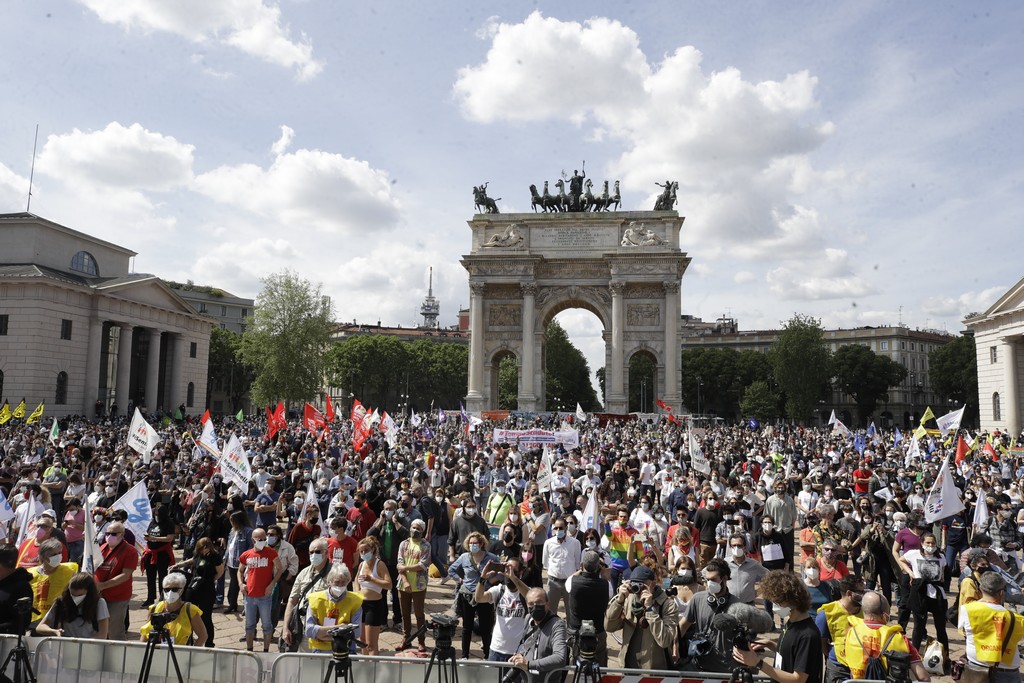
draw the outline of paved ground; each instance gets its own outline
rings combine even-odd
[[[240,614],[224,614],[224,608],[214,611],[215,639],[218,648],[244,649],[244,617]],[[439,585],[439,580],[432,579],[428,591],[425,610],[426,615],[450,610],[454,594],[454,588],[452,584],[444,586]],[[133,600],[130,612],[130,639],[137,639],[140,626],[144,624],[147,618],[147,610],[141,607],[141,602],[146,593],[145,578],[137,575],[134,582],[136,596],[143,596],[137,600]],[[400,625],[398,629],[390,627],[380,635],[380,655],[395,655],[395,649],[403,640]],[[952,658],[957,659],[964,651],[964,638],[955,628],[948,627]],[[474,636],[471,658],[483,659],[479,637]],[[611,658],[618,654],[618,644],[613,638],[609,638],[609,649]],[[461,626],[456,634],[455,643],[457,652],[460,646]],[[946,683],[952,680],[948,677],[933,677],[934,681]],[[427,644],[429,648],[434,643],[428,634]],[[280,625],[274,636],[280,635]],[[275,644],[271,652],[278,651]],[[257,642],[256,651],[260,650],[260,646]],[[909,630],[913,628],[911,623]]]

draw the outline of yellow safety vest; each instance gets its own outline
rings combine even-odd
[[[850,617],[860,616],[860,611],[854,614],[848,613],[838,600],[826,604],[821,607],[825,614],[829,631],[838,661],[842,662],[845,655],[846,643],[846,635]]]
[[[174,620],[167,624],[167,630],[176,645],[186,645],[193,632],[191,619],[196,616],[202,616],[202,611],[192,603],[184,602]],[[140,629],[140,634],[144,639],[148,637],[153,628],[151,622],[147,621]],[[167,611],[167,605],[165,601],[159,601],[152,608],[152,613],[161,613]]]
[[[310,594],[308,600],[310,614],[314,615],[318,624],[323,625],[326,619],[333,619],[335,624],[339,625],[350,623],[352,616],[361,609],[363,598],[360,594],[348,591],[342,600],[335,602],[329,598],[326,591],[318,591]],[[322,651],[329,651],[333,648],[331,640],[321,640],[310,638],[308,644],[311,650]]]
[[[1018,615],[1008,610],[993,609],[991,604],[980,601],[975,601],[963,606],[966,611],[974,640],[977,662],[990,666],[1000,664],[1005,667],[1012,667],[1017,644],[1024,636],[1024,616]],[[1007,641],[1007,629],[1012,629]],[[1004,639],[1007,643],[1004,649]]]
[[[849,668],[851,673],[850,678],[855,679],[863,678],[869,656],[880,657],[884,666],[888,667],[886,658],[881,656],[882,650],[909,653],[902,629],[898,624],[875,627],[867,625],[863,619],[851,616],[848,621],[850,627],[846,634],[844,659],[838,660]]]

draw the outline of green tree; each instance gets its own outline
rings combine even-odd
[[[207,407],[211,404],[210,398],[215,386],[227,394],[231,403],[230,413],[235,415],[241,406],[242,399],[250,389],[253,379],[252,371],[242,358],[242,335],[217,327],[212,327],[209,354],[207,392]]]
[[[737,415],[740,392],[738,359],[739,355],[734,349],[722,348],[699,348],[685,350],[681,355],[682,398],[686,406],[693,412],[730,418]]]
[[[325,362],[333,316],[330,299],[323,294],[319,284],[315,285],[291,271],[286,270],[263,279],[263,288],[257,298],[254,317],[242,338],[241,351],[243,360],[255,371],[251,397],[258,406],[282,400],[288,405],[313,399],[321,390],[325,376]]]
[[[767,381],[755,380],[745,390],[740,403],[740,408],[743,415],[753,417],[763,422],[773,420],[779,416],[779,397],[770,387]]]
[[[811,419],[819,398],[825,394],[830,376],[830,353],[824,342],[820,321],[812,317],[795,314],[785,325],[778,338],[770,347],[769,356],[776,383],[786,395],[786,412],[790,418],[802,422]]]
[[[515,356],[507,355],[501,359],[498,374],[499,389],[498,394],[498,408],[505,410],[515,410],[518,406],[518,380],[519,370]]]
[[[630,358],[629,367],[628,408],[630,412],[643,411],[648,413],[657,412],[654,402],[656,364],[653,358],[646,353],[636,353]]]
[[[585,357],[570,341],[567,334],[557,321],[552,321],[547,327],[545,340],[546,374],[546,405],[548,410],[556,410],[560,404],[563,409],[574,410],[577,401],[587,413],[599,405],[590,377],[590,369]]]
[[[879,402],[887,398],[889,388],[900,384],[908,374],[906,368],[887,357],[875,353],[865,346],[858,344],[848,344],[839,348],[832,356],[832,374],[835,380],[835,386],[852,398],[857,406],[860,423],[865,425]]]
[[[973,336],[960,336],[951,342],[929,352],[928,359],[929,364],[928,369],[931,385],[936,393],[954,401],[958,405],[967,405],[964,417],[963,424],[973,424],[978,412],[978,373],[976,345]]]

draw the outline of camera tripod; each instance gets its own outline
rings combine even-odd
[[[350,683],[353,681],[351,672],[349,654],[347,651],[340,652],[334,651],[323,680],[323,683],[331,683],[332,675],[335,682]]]
[[[153,629],[148,635],[141,668],[140,672],[139,683],[148,683],[153,659],[157,647],[162,640],[166,642],[169,655],[176,674],[178,683],[184,683],[184,681],[173,646],[173,638],[171,637],[165,624],[158,626],[154,625]]]
[[[592,659],[577,658],[574,673],[574,683],[601,683],[602,679],[602,674],[599,662]]]
[[[31,661],[23,641],[23,635],[19,632],[17,638],[17,644],[8,654],[0,668],[0,683],[36,683],[36,678],[31,665]],[[13,678],[7,675],[8,666],[14,663],[14,671]]]

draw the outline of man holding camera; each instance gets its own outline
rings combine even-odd
[[[600,554],[592,550],[588,550],[583,553],[582,568],[567,581],[568,596],[567,611],[567,624],[570,637],[578,635],[583,622],[590,621],[595,627],[597,644],[594,650],[594,660],[602,667],[607,666],[607,633],[604,627],[604,618],[609,602],[609,582],[601,577],[602,566]]]
[[[527,605],[530,615],[530,629],[522,639],[508,663],[529,674],[530,681],[542,681],[547,673],[564,666],[567,660],[566,627],[564,621],[549,610],[548,597],[542,588],[531,588],[527,594]],[[511,683],[512,677],[507,674],[502,683]]]
[[[625,668],[666,669],[669,664],[669,654],[676,638],[678,617],[675,600],[666,594],[657,582],[654,572],[646,566],[640,564],[633,571],[629,580],[622,583],[608,605],[605,616],[605,627],[607,631],[623,630],[618,666]]]
[[[28,571],[18,566],[18,547],[9,544],[0,546],[0,614],[5,615],[0,623],[0,633],[14,635],[23,635],[29,624],[33,595]],[[22,610],[20,614],[16,606],[20,601]]]
[[[526,631],[528,618],[527,595],[529,587],[521,581],[522,563],[521,558],[516,557],[503,564],[492,562],[486,564],[482,572],[482,580],[477,582],[474,594],[477,603],[495,604],[495,620],[487,661],[508,662],[512,656]],[[497,584],[491,586],[491,580],[501,578]]]

